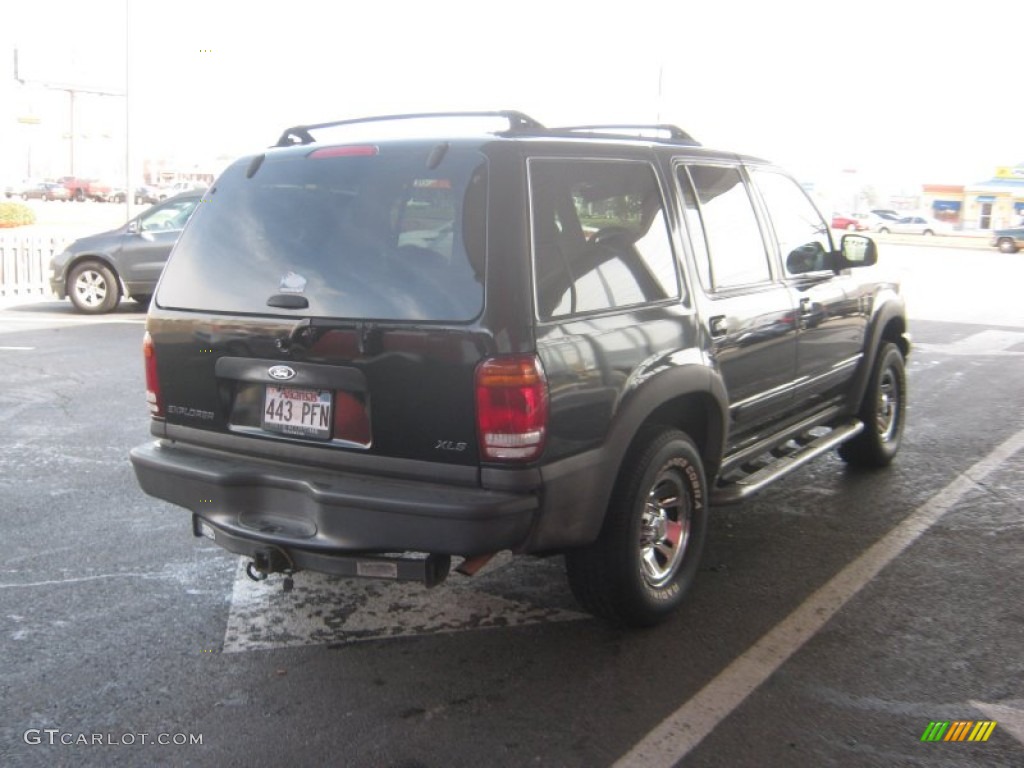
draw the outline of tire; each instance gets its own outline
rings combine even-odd
[[[577,601],[588,611],[615,624],[636,627],[652,626],[666,620],[681,602],[696,576],[706,531],[708,490],[701,457],[694,443],[682,432],[666,428],[648,431],[639,436],[632,453],[627,459],[616,483],[600,535],[592,545],[566,552],[568,582]]]
[[[67,293],[73,304],[79,311],[89,314],[101,314],[111,312],[118,305],[120,298],[120,287],[114,272],[107,265],[94,261],[87,261],[76,265],[69,274],[67,286]]]
[[[879,350],[864,398],[858,415],[864,423],[864,430],[856,437],[840,446],[838,452],[842,459],[853,466],[877,468],[886,466],[892,461],[900,447],[906,414],[907,390],[904,358],[898,347],[892,343],[885,343]]]
[[[1010,254],[1017,252],[1018,248],[1012,238],[1001,238],[998,242],[998,247],[1001,252]]]
[[[856,223],[851,223],[847,225],[846,230],[849,231],[857,231],[858,228]]]
[[[932,236],[934,235],[934,231],[930,229],[925,229],[922,234],[925,236]]]
[[[886,227],[882,227],[877,231],[882,234],[889,234],[890,230]]]

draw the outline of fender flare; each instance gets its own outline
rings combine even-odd
[[[900,337],[892,340],[899,345],[905,357],[910,353],[910,338],[907,332],[905,301],[895,290],[888,289],[878,294],[874,303],[875,309],[869,322],[863,358],[850,389],[850,398],[849,407],[855,411],[859,408],[865,394],[878,351],[882,344],[885,332],[892,322],[896,321],[900,330]]]
[[[703,434],[692,436],[704,460],[708,482],[712,484],[721,460],[727,432],[728,399],[722,379],[699,350],[674,354],[670,367],[638,377],[626,387],[615,409],[612,423],[602,447],[586,454],[577,455],[542,469],[544,492],[544,511],[521,550],[526,552],[557,551],[567,547],[584,546],[596,540],[603,526],[610,498],[630,450],[645,425],[659,422],[685,430],[688,424],[700,424]],[[680,408],[681,399],[695,396],[702,401],[704,411],[691,416]]]

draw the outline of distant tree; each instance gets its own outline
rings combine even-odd
[[[879,204],[880,197],[876,188],[872,185],[865,185],[860,190],[858,195],[866,204],[866,208],[873,208],[880,207]]]

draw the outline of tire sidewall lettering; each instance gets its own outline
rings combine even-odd
[[[689,488],[689,500],[693,507],[693,514],[703,513],[705,502],[704,482],[701,471],[687,458],[678,456],[669,459],[660,465],[657,471],[653,475],[652,480],[666,471],[677,470],[684,477]],[[651,587],[640,574],[639,565],[637,573],[642,583],[644,591],[652,601],[659,603],[669,602],[678,599],[682,589],[680,582],[689,553],[684,553],[683,561],[675,573],[671,582],[659,588]]]

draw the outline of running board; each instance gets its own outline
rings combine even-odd
[[[795,447],[787,448],[788,442],[764,453],[771,456],[767,463],[745,465],[751,468],[742,476],[734,480],[730,480],[731,472],[711,493],[711,505],[722,505],[736,503],[759,491],[771,483],[813,459],[858,435],[865,428],[861,420],[852,420],[833,428],[821,436],[802,436],[794,439]]]

